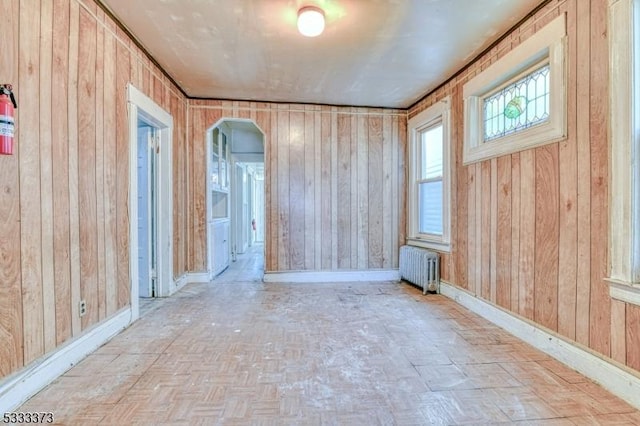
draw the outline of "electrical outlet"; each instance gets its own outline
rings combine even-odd
[[[86,302],[85,300],[81,300],[79,303],[79,316],[81,317],[85,315],[86,313],[87,308],[86,306]]]

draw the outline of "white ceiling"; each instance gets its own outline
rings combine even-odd
[[[101,0],[180,86],[191,97],[363,106],[408,107],[457,71],[544,0]],[[307,38],[297,33],[296,18],[298,8],[310,4],[320,5],[325,11],[327,22],[325,32],[317,38]]]

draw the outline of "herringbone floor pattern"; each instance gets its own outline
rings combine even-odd
[[[262,265],[255,251],[240,258],[233,267],[211,283],[190,285],[169,299],[143,302],[144,317],[23,405],[18,411],[53,411],[57,424],[80,425],[102,424],[109,425],[349,425],[504,424],[559,425],[640,424],[640,413],[582,376],[442,296],[426,295],[406,284],[390,283],[263,284],[259,278]]]

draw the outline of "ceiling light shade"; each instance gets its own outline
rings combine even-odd
[[[298,19],[297,24],[299,32],[303,35],[309,37],[314,37],[319,35],[324,31],[325,22],[324,11],[318,7],[312,6],[305,6],[298,10]]]

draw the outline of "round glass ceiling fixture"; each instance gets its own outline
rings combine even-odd
[[[297,24],[299,32],[303,35],[309,37],[315,37],[319,35],[323,32],[325,24],[324,10],[314,6],[305,6],[298,10],[298,19]]]

